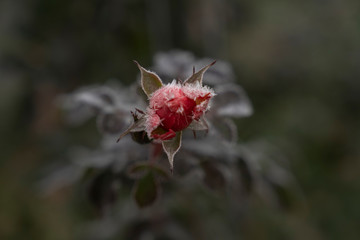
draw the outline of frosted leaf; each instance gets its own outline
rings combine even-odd
[[[139,93],[143,93],[141,87],[137,82],[129,86],[125,87],[118,83],[121,81],[117,79],[109,79],[106,83],[106,87],[111,88],[111,89],[114,93],[114,104],[118,110],[119,109],[120,109],[127,113],[133,110],[135,105],[138,108],[145,108],[145,102],[139,97]]]
[[[116,169],[120,170],[124,168],[128,163],[135,161],[135,162],[142,161],[146,158],[149,150],[150,145],[143,145],[141,146],[131,138],[123,138],[120,142],[116,143],[116,137],[112,135],[104,135],[101,143],[102,151],[106,153],[110,153],[113,155],[113,159],[112,166]]]
[[[137,126],[130,130],[130,132],[139,132],[147,130],[146,129],[145,124],[140,124],[142,125],[137,125]]]
[[[213,65],[217,62],[215,61],[213,61],[213,62],[204,67],[198,71],[193,73],[185,82],[185,83],[190,84],[194,84],[198,83],[201,87],[202,86],[203,76],[206,71]]]
[[[115,159],[114,157],[114,153],[110,151],[98,150],[90,150],[83,147],[78,147],[74,149],[73,149],[71,153],[71,155],[74,164],[83,168],[90,168],[88,167],[97,168],[103,168],[107,167],[113,163]]]
[[[177,50],[173,50],[173,51],[157,53],[154,58],[154,68],[160,75],[170,79],[174,79],[178,78],[182,79],[190,75],[192,70],[193,63],[195,62],[195,58],[193,54],[189,52]]]
[[[77,125],[75,126],[83,124],[84,122],[93,117],[96,113],[96,109],[93,108],[93,107],[83,104],[75,104],[70,108],[72,109],[66,109],[67,111],[65,117],[67,124]]]
[[[190,124],[188,128],[192,130],[199,131],[204,130],[208,130],[209,128],[207,123],[205,119],[205,118],[202,117],[198,120],[200,121],[193,120],[191,124]]]
[[[66,119],[69,123],[76,124],[80,124],[87,120],[95,115],[100,112],[104,112],[113,110],[116,99],[116,92],[106,86],[102,87],[98,86],[92,86],[90,87],[82,88],[72,94],[64,95],[59,98],[58,101],[62,108],[67,111]]]
[[[92,106],[96,108],[102,108],[104,107],[106,103],[98,96],[94,93],[90,92],[83,92],[81,93],[77,93],[79,94],[75,95],[74,101],[75,101],[86,104]]]
[[[207,84],[214,85],[225,84],[229,82],[233,82],[235,79],[235,75],[233,71],[232,66],[228,63],[224,61],[217,61],[216,64],[207,71],[204,77],[204,82]],[[212,60],[210,59],[205,58],[207,59],[202,59],[196,62],[195,64],[196,68],[203,66]]]
[[[104,113],[99,115],[97,119],[97,125],[100,131],[104,133],[111,134],[116,134],[121,132],[125,129],[127,122],[128,116],[125,115],[125,113],[118,111],[114,111],[116,112]]]
[[[148,97],[150,97],[153,92],[162,87],[162,82],[158,75],[154,73],[143,68],[139,63],[135,61],[141,73],[141,83],[143,91],[145,92]]]
[[[79,90],[72,95],[73,99],[75,102],[79,102],[98,108],[104,108],[108,106],[113,105],[115,100],[116,92],[111,89],[111,88],[104,86],[101,87],[97,86],[92,86],[94,87],[84,88]]]
[[[117,142],[121,140],[121,138],[122,138],[126,135],[131,132],[135,132],[142,131],[145,129],[146,118],[144,117],[143,117],[139,119],[135,122],[126,130],[120,135],[117,141]]]
[[[234,148],[234,145],[227,142],[223,140],[219,139],[214,136],[208,136],[208,137],[201,139],[187,139],[183,143],[183,147],[185,150],[197,155],[201,157],[206,157],[215,158],[225,162],[233,161],[237,153],[236,152]]]
[[[252,115],[253,111],[252,105],[247,95],[243,89],[239,86],[234,84],[228,84],[224,85],[220,85],[215,88],[215,91],[217,94],[213,101],[213,110],[217,109],[216,110],[216,114],[220,116],[239,117],[244,117]]]
[[[237,128],[236,124],[234,123],[232,119],[222,117],[224,118],[216,118],[216,120],[212,122],[213,131],[215,131],[226,140],[230,142],[236,143],[238,139],[238,135]]]
[[[167,141],[163,141],[162,143],[163,147],[164,150],[167,155],[170,165],[171,173],[173,170],[173,163],[175,154],[177,153],[181,146],[182,134],[182,132],[177,132],[176,136],[172,139]]]

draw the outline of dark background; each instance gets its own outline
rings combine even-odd
[[[93,217],[78,213],[74,198],[75,188],[68,188],[47,197],[41,197],[35,189],[40,170],[54,159],[60,159],[66,152],[68,145],[86,142],[89,146],[96,145],[98,134],[93,122],[82,133],[65,127],[55,101],[58,94],[70,92],[81,86],[104,82],[110,78],[119,78],[126,86],[135,80],[138,70],[131,60],[136,59],[146,67],[152,65],[152,56],[159,51],[175,49],[189,50],[199,57],[206,57],[227,61],[234,67],[238,83],[244,87],[253,103],[255,112],[253,116],[238,121],[240,142],[247,142],[260,139],[276,144],[289,159],[292,171],[303,193],[306,210],[294,207],[285,211],[273,208],[256,199],[248,206],[250,215],[242,226],[243,235],[249,239],[285,239],[280,232],[293,239],[358,239],[360,235],[360,150],[359,146],[360,124],[359,106],[360,102],[360,2],[355,0],[286,1],[282,0],[264,1],[234,0],[230,1],[210,0],[180,1],[116,0],[1,0],[0,5],[0,121],[1,140],[0,183],[0,239],[75,239],[73,234],[84,219]]]

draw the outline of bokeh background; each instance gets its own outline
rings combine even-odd
[[[303,196],[301,203],[285,209],[274,208],[255,198],[249,202],[239,232],[239,239],[359,239],[360,235],[360,123],[360,2],[355,0],[302,1],[196,0],[179,1],[175,0],[1,0],[0,5],[0,147],[0,239],[78,239],[76,233],[83,222],[96,217],[91,211],[79,210],[78,186],[69,187],[48,196],[42,196],[37,190],[36,185],[46,167],[55,159],[62,159],[71,145],[77,144],[96,145],[100,136],[93,121],[79,130],[66,127],[56,103],[59,94],[68,93],[79,87],[96,83],[102,83],[111,78],[120,79],[125,86],[135,81],[138,71],[131,60],[135,59],[149,67],[156,52],[180,49],[191,51],[197,56],[228,61],[234,68],[238,81],[248,93],[255,110],[253,116],[237,121],[240,142],[249,142],[261,139],[277,146],[288,159]]]

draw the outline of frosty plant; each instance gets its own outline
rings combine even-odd
[[[140,64],[135,61],[141,73],[141,84],[142,88],[149,100],[149,105],[145,112],[139,111],[142,115],[138,118],[134,119],[134,123],[119,137],[118,141],[128,133],[133,132],[146,131],[149,139],[153,139],[157,142],[161,142],[164,150],[167,155],[170,165],[170,170],[173,171],[173,163],[175,155],[181,147],[182,131],[187,128],[194,130],[207,130],[208,126],[204,117],[205,112],[209,110],[209,103],[211,99],[215,94],[213,90],[206,86],[201,85],[204,73],[215,63],[215,61],[196,72],[193,67],[193,74],[184,82],[173,80],[173,82],[165,85],[157,74],[143,68]]]
[[[124,225],[126,229],[130,224],[120,224],[129,208],[125,203],[129,194],[118,194],[129,189],[130,185],[133,190],[132,196],[139,207],[147,207],[154,203],[162,193],[162,182],[167,181],[170,175],[163,168],[163,147],[167,154],[172,168],[174,156],[182,160],[177,166],[177,173],[184,184],[172,184],[173,188],[167,189],[162,204],[166,210],[173,209],[173,201],[177,202],[183,191],[187,200],[189,192],[192,198],[197,198],[199,183],[203,183],[206,189],[220,193],[229,193],[224,200],[243,201],[253,193],[278,207],[289,200],[293,193],[291,187],[294,182],[285,157],[275,148],[256,140],[249,143],[239,143],[237,126],[233,120],[249,116],[253,113],[252,105],[244,89],[236,83],[236,77],[230,64],[220,60],[212,68],[209,59],[197,59],[192,53],[176,50],[168,52],[158,53],[154,56],[154,62],[151,68],[158,74],[146,70],[139,65],[142,87],[150,102],[145,101],[138,93],[140,86],[137,82],[126,87],[111,79],[104,85],[86,86],[72,93],[61,96],[61,106],[66,112],[66,121],[74,126],[79,126],[95,115],[98,128],[102,134],[99,146],[94,149],[83,146],[73,146],[69,152],[69,161],[61,162],[61,166],[42,182],[42,189],[47,194],[67,185],[84,180],[89,181],[88,189],[89,199],[99,213],[106,215],[110,207],[115,206],[116,198],[121,201],[124,211],[119,211],[114,223],[121,232]],[[190,131],[182,131],[187,128],[193,130],[207,130],[209,124],[208,137],[193,138]],[[124,138],[117,144],[113,138],[118,135],[124,136],[129,133],[132,138]],[[158,207],[154,207],[152,216],[156,216],[153,226],[158,226]],[[165,79],[188,79],[182,82],[176,81],[166,84]],[[216,97],[211,89],[202,86],[202,81],[212,87],[216,93]],[[196,73],[192,66],[205,67]],[[164,219],[176,219],[174,216],[164,215]],[[243,208],[244,204],[237,204],[237,211]],[[124,126],[131,125],[125,132]],[[203,190],[199,196],[203,200]],[[211,102],[211,111],[207,111]],[[183,151],[178,151],[181,145]],[[204,118],[206,112],[207,122]]]

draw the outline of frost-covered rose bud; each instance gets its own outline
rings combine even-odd
[[[210,88],[201,86],[199,83],[187,84],[188,83],[183,84],[177,83],[174,80],[172,83],[164,86],[154,92],[151,96],[149,106],[147,110],[146,129],[149,137],[154,139],[167,140],[171,139],[176,136],[176,132],[181,131],[189,126],[193,120],[199,120],[202,115],[209,109],[209,100],[214,96],[214,92]]]
[[[191,126],[191,130],[202,130],[207,129],[206,121],[202,117],[209,108],[209,101],[215,94],[211,88],[202,86],[202,82],[203,76],[207,69],[215,63],[215,61],[197,72],[194,70],[192,75],[183,83],[178,83],[174,80],[171,84],[164,85],[158,75],[143,68],[136,61],[141,73],[141,84],[143,90],[149,99],[149,105],[145,113],[126,130],[119,138],[119,140],[128,133],[135,132],[146,131],[150,139],[156,139],[162,141],[163,148],[167,155],[172,169],[174,156],[181,146],[182,129],[183,130]]]

